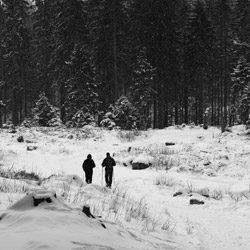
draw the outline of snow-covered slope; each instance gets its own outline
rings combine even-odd
[[[245,250],[250,249],[250,220],[248,220],[250,208],[249,193],[250,138],[244,135],[244,127],[240,126],[233,128],[231,133],[221,134],[218,128],[201,129],[188,127],[182,128],[172,127],[165,129],[144,132],[131,141],[120,136],[119,131],[102,131],[97,129],[79,130],[30,129],[20,128],[16,134],[12,134],[5,130],[0,131],[0,171],[4,174],[20,170],[33,171],[44,178],[39,182],[28,180],[15,180],[0,178],[0,215],[0,241],[5,250],[10,249],[68,249],[172,249]],[[104,188],[104,175],[101,163],[107,152],[113,153],[117,164],[114,170],[114,182],[111,190]],[[85,184],[81,164],[90,152],[96,164],[92,185]],[[143,156],[153,162],[151,168],[142,170],[132,170],[130,162]],[[86,203],[97,218],[89,218],[82,213],[82,208]],[[205,202],[203,205],[190,205],[190,198]],[[35,207],[33,197],[45,198],[43,202]],[[23,134],[24,143],[18,143],[16,138]],[[27,146],[36,146],[34,151],[27,150]],[[203,196],[205,190],[209,197]],[[170,142],[173,146],[165,146]],[[52,199],[47,203],[46,198]],[[101,225],[103,222],[106,228]]]

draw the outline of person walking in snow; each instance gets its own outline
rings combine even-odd
[[[95,168],[95,163],[93,159],[92,158],[91,154],[88,154],[87,159],[83,162],[82,166],[83,170],[85,173],[85,177],[86,183],[90,184],[91,182],[92,184],[93,168]]]
[[[106,187],[112,188],[111,187],[112,183],[113,171],[113,167],[116,166],[115,160],[110,156],[110,153],[107,153],[105,158],[102,163],[102,167],[105,167],[105,175]]]

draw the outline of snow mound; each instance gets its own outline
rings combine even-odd
[[[137,156],[133,161],[133,163],[141,163],[145,164],[150,165],[154,162],[154,158],[151,156],[145,154],[141,154]]]
[[[35,207],[53,209],[67,209],[71,210],[69,208],[60,197],[58,197],[54,191],[40,190],[35,191],[37,192],[33,192],[29,193],[21,199],[8,208],[10,209],[8,210],[22,211],[34,209]]]
[[[22,250],[33,249],[31,250],[46,249],[58,249],[62,250],[79,249],[89,249],[104,250],[119,249],[123,250],[134,249],[143,250],[155,248],[140,240],[136,236],[120,226],[114,223],[104,222],[106,229],[102,226],[100,221],[96,219],[87,217],[84,213],[73,209],[66,205],[59,196],[58,198],[56,193],[44,190],[29,193],[10,207],[7,211],[0,216],[0,241],[5,250],[11,250],[15,249]],[[37,206],[33,201],[39,200],[41,201]]]
[[[118,164],[125,167],[131,167],[132,165],[133,160],[136,158],[136,155],[132,155],[124,156],[122,155],[117,157],[115,154],[116,163]]]

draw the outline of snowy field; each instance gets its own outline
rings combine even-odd
[[[19,128],[15,134],[7,130],[0,130],[0,242],[2,250],[74,250],[154,250],[173,249],[186,250],[193,249],[216,250],[250,250],[250,195],[249,190],[250,164],[250,136],[245,134],[244,126],[233,127],[231,132],[220,133],[219,129],[211,127],[207,130],[197,127],[171,127],[161,130],[150,130],[146,132],[106,131],[90,127],[79,130],[39,128]],[[117,164],[114,170],[114,182],[111,190],[105,187],[101,163],[107,152],[114,156]],[[92,184],[86,184],[81,165],[89,153],[97,165],[94,171]],[[133,170],[131,164],[135,160],[145,163],[150,163],[150,167],[143,170]],[[88,218],[82,211],[83,205],[88,205],[95,218]],[[19,136],[23,136],[24,142],[16,141]],[[40,199],[41,203],[34,205],[34,199]],[[189,204],[194,199],[202,204]],[[170,146],[165,143],[175,144]]]

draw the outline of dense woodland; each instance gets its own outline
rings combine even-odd
[[[9,122],[17,126],[28,119],[32,119],[39,114],[50,115],[46,121],[37,119],[40,124],[46,126],[60,121],[67,126],[82,126],[89,123],[106,126],[115,125],[128,129],[162,128],[174,124],[190,123],[228,126],[238,123],[245,123],[248,119],[250,103],[250,1],[246,0],[86,0],[38,0],[34,1],[16,0],[2,0],[0,7],[0,125]]]

